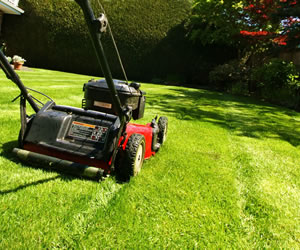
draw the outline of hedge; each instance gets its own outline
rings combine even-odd
[[[191,0],[186,0],[101,0],[109,19],[129,78],[133,80],[139,80],[150,81],[154,79],[166,79],[183,81],[205,81],[209,71],[216,62],[220,63],[218,55],[222,55],[221,59],[227,56],[229,52],[222,47],[218,48],[212,47],[208,49],[191,44],[186,35],[185,20],[189,17],[191,9]],[[98,68],[93,50],[87,33],[87,29],[80,9],[74,1],[68,0],[20,0],[20,7],[26,11],[22,16],[6,15],[4,21],[3,36],[7,45],[7,55],[17,54],[27,59],[27,65],[37,67],[97,75],[102,75]],[[122,78],[121,70],[109,35],[105,34],[103,38],[103,42],[114,78]],[[96,0],[91,0],[94,11],[99,14],[102,12]]]

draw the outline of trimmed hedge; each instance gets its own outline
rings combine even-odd
[[[155,81],[164,81],[194,84],[206,84],[208,77],[208,73],[216,64],[220,64],[234,56],[234,52],[223,46],[213,46],[207,47],[191,44],[186,34],[185,21],[190,16],[191,6],[191,0],[101,0],[109,18],[128,77],[132,80]],[[98,67],[81,10],[73,0],[21,0],[20,5],[26,12],[21,16],[5,15],[3,31],[3,36],[7,45],[7,55],[19,54],[27,60],[27,65],[37,67],[80,73],[96,75],[103,75]],[[105,49],[114,78],[123,78],[121,70],[109,34],[104,34],[103,41]],[[97,0],[90,0],[96,14],[101,14],[101,10]]]
[[[26,12],[21,16],[5,16],[3,33],[7,46],[7,54],[18,54],[27,59],[27,65],[76,72],[101,75],[96,64],[94,53],[87,33],[87,29],[80,9],[74,1],[62,0],[21,0],[20,5]],[[152,76],[154,71],[161,68],[159,57],[162,51],[157,51],[157,47],[171,29],[179,25],[188,17],[191,7],[188,0],[135,0],[117,1],[101,0],[110,21],[121,55],[130,78],[148,78]],[[109,36],[105,33],[103,41],[113,73],[120,75],[121,71]],[[95,13],[102,13],[96,1],[91,0]],[[177,50],[165,48],[166,52],[173,54]],[[169,62],[176,67],[180,60]]]

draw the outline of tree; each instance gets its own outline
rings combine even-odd
[[[297,4],[297,0],[252,0],[248,0],[248,5],[244,6],[244,12],[243,12],[245,20],[248,20],[248,28],[240,31],[240,34],[251,39],[268,41],[278,45],[287,45],[287,41],[294,41],[294,45],[289,42],[290,45],[295,46],[295,43],[299,37],[299,27],[300,21],[299,17],[300,15],[299,4]]]
[[[244,26],[242,30],[240,30],[240,34],[246,45],[247,59],[252,58],[250,66],[254,67],[258,64],[262,63],[266,57],[267,53],[272,46],[275,35],[279,30],[280,25],[278,22],[274,22],[270,17],[271,13],[277,10],[278,5],[277,1],[269,0],[245,0],[243,6],[243,10],[241,13],[241,19],[244,20]]]
[[[236,40],[234,39],[239,32],[241,24],[240,19],[240,13],[243,9],[240,0],[194,0],[193,11],[191,18],[191,30],[190,35],[192,40],[204,44],[222,43],[227,44],[235,44]]]
[[[275,40],[278,44],[282,45],[286,45],[289,47],[293,48],[298,47],[300,46],[300,41],[299,43],[300,37],[300,3],[295,0],[286,0],[280,2],[280,8],[277,8],[277,10],[272,16],[273,20],[276,22],[281,22],[282,24],[281,34]]]
[[[198,42],[199,41],[204,44],[211,43],[221,43],[241,45],[244,41],[243,37],[248,39],[248,43],[267,46],[273,43],[281,45],[285,45],[288,36],[290,41],[292,36],[295,43],[297,38],[299,40],[300,10],[297,0],[209,0],[194,0],[193,10],[193,14],[191,18],[191,39]]]

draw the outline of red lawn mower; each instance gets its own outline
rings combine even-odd
[[[143,117],[145,105],[145,93],[140,90],[140,84],[134,82],[129,84],[125,81],[113,80],[107,60],[104,53],[101,41],[101,35],[106,30],[108,23],[105,15],[101,14],[99,18],[95,18],[89,0],[75,0],[82,10],[90,33],[91,38],[100,67],[105,76],[105,80],[92,80],[84,84],[84,98],[82,102],[82,108],[58,105],[51,99],[45,104],[40,105],[39,101],[28,92],[34,90],[26,88],[8,62],[4,54],[0,51],[0,64],[7,77],[13,81],[21,90],[20,99],[21,127],[19,135],[19,148],[14,148],[13,152],[22,160],[38,166],[67,172],[91,178],[99,178],[114,171],[123,180],[128,180],[140,172],[144,159],[148,159],[158,151],[166,139],[168,124],[167,117],[154,118],[150,123],[143,125],[128,123],[132,119],[136,120]],[[28,116],[26,112],[26,102],[28,102],[36,113]]]

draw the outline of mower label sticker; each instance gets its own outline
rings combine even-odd
[[[75,121],[73,121],[69,132],[69,136],[75,137],[87,140],[96,141],[100,141],[98,142],[104,143],[107,135],[108,129],[107,127],[103,127],[101,126],[84,123]]]
[[[94,102],[94,106],[103,107],[101,108],[111,109],[112,108],[112,104],[103,102],[95,101]]]

